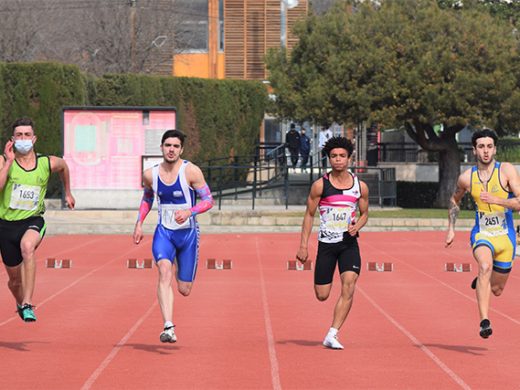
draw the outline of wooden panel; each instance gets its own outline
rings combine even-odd
[[[246,79],[263,79],[264,75],[264,64],[265,42],[265,37],[264,33],[265,29],[265,3],[262,1],[250,1],[248,3],[246,17],[246,32],[247,36],[246,41]]]
[[[280,47],[281,43],[280,35],[281,23],[281,0],[225,0],[224,5],[225,60],[225,77],[230,78],[263,80],[267,78],[264,59],[268,49]],[[308,0],[300,0],[298,7],[287,11],[287,44],[289,51],[297,41],[290,31],[296,21],[306,17],[308,6]]]
[[[300,0],[298,6],[294,8],[287,11],[287,23],[288,27],[287,38],[287,46],[289,50],[293,48],[298,41],[292,32],[294,25],[300,20],[305,19],[308,12],[308,2]]]
[[[244,34],[245,22],[245,0],[225,0],[224,5],[224,18],[225,72],[225,77],[230,78],[243,79],[245,76],[245,61],[244,57],[245,51],[245,38]]]

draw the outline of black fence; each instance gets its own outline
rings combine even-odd
[[[213,159],[196,163],[201,169],[217,203],[220,210],[223,200],[250,200],[253,210],[258,199],[273,199],[279,204],[305,204],[306,196],[313,182],[325,173],[326,169],[323,165],[321,156],[314,154],[310,155],[306,171],[299,167],[297,173],[287,165],[288,160],[284,144],[262,144],[257,147],[254,156],[237,156]],[[369,186],[369,203],[383,207],[396,205],[396,181],[395,168],[378,168],[362,166],[353,166],[349,169],[359,176]],[[160,156],[143,156],[143,160],[148,159],[160,161]],[[298,199],[297,193],[303,194]]]
[[[438,153],[425,151],[417,143],[388,142],[386,143],[377,143],[367,151],[367,161],[370,166],[375,166],[379,162],[410,162],[419,163],[438,162]],[[520,140],[508,140],[497,144],[497,156],[504,156],[504,161],[517,161],[520,156]],[[474,162],[473,148],[471,143],[459,143],[458,146],[460,154],[460,162]]]

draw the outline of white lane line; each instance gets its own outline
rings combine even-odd
[[[87,278],[101,269],[107,266],[115,261],[120,260],[137,249],[136,245],[129,250],[110,261],[105,263],[99,267],[98,267],[79,278],[55,293],[51,295],[36,305],[38,307],[44,306],[48,302],[55,298],[57,296],[63,293],[76,285],[80,282]],[[0,323],[0,327],[20,317],[17,314],[13,316]],[[90,242],[94,242],[98,240],[94,240]]]
[[[384,316],[399,330],[407,337],[431,359],[454,381],[460,386],[464,389],[470,390],[472,388],[467,384],[453,371],[443,362],[429,349],[422,343],[397,321],[381,307],[362,289],[358,286],[357,288],[368,301]]]
[[[280,379],[278,359],[277,358],[271,321],[270,316],[264,277],[258,240],[258,236],[255,236],[256,255],[260,270],[260,278],[262,301],[264,314],[265,328],[267,339],[268,349],[271,368],[271,374],[272,386],[274,390],[282,390]]]
[[[376,247],[372,245],[368,244],[370,246],[374,249],[386,254],[389,257],[395,261],[400,263],[410,268],[419,273],[432,279],[465,298],[475,303],[478,303],[476,298],[469,296],[437,278],[406,262],[398,259],[392,255],[385,251],[381,250]],[[520,325],[520,321],[497,309],[490,307],[489,311],[497,314],[505,318],[518,325]],[[420,245],[413,241],[404,239],[405,241],[413,245],[417,246]]]
[[[82,243],[73,247],[69,247],[53,254],[53,256],[47,256],[50,257],[57,257],[64,253],[73,253],[78,249],[91,244],[95,242],[99,241],[104,238],[103,237],[100,237],[96,238],[86,242],[82,242]],[[6,275],[7,277],[7,272],[4,267],[0,272],[0,276]],[[36,262],[37,264],[40,260],[38,260],[38,258],[40,256],[36,256]],[[42,263],[44,259],[41,259]]]
[[[127,342],[130,338],[137,330],[146,319],[154,310],[158,304],[156,300],[152,305],[146,312],[132,327],[111,351],[103,361],[96,369],[86,381],[81,388],[82,390],[86,390],[90,389],[95,382],[100,376],[108,365],[112,362],[121,349]]]

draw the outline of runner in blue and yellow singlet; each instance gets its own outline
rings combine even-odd
[[[37,138],[34,132],[34,122],[28,118],[22,118],[15,121],[12,126],[13,133],[12,137],[5,145],[4,154],[0,159],[0,252],[9,278],[8,286],[16,301],[18,314],[25,322],[32,322],[36,320],[33,308],[32,300],[35,284],[36,267],[35,262],[35,251],[41,242],[45,233],[46,227],[43,217],[45,209],[44,201],[48,182],[52,172],[57,172],[63,182],[66,203],[70,209],[74,208],[75,201],[70,191],[69,169],[64,160],[55,156],[45,156],[37,155],[33,148]]]
[[[516,240],[513,217],[513,210],[520,210],[520,179],[518,173],[513,165],[506,162],[502,163],[495,161],[497,136],[492,130],[484,129],[474,133],[472,138],[473,150],[477,161],[477,165],[467,170],[460,175],[457,182],[457,188],[450,200],[448,233],[446,240],[446,247],[451,246],[455,235],[454,228],[459,210],[459,205],[465,193],[469,192],[475,201],[476,207],[475,225],[471,233],[471,243],[474,257],[478,264],[478,275],[473,281],[471,287],[476,290],[480,316],[480,336],[487,339],[492,333],[491,324],[488,317],[491,292],[496,296],[501,295],[505,287],[512,267],[516,249]]]

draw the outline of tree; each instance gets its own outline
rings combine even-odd
[[[171,65],[174,52],[188,48],[200,49],[201,40],[207,40],[207,25],[200,25],[200,21],[207,21],[207,2],[200,0],[11,0],[1,0],[0,5],[0,12],[3,22],[0,26],[0,61],[55,61],[79,65],[82,70],[98,75],[106,73],[164,73],[171,74]],[[192,45],[196,41],[198,46]]]
[[[40,22],[48,13],[53,4],[52,0],[44,5],[32,3],[27,7],[27,0],[4,0],[0,5],[0,15],[2,22],[0,25],[0,60],[7,62],[36,60],[40,55],[42,47],[45,43]]]
[[[284,52],[272,51],[267,58],[271,84],[277,97],[276,112],[279,116],[325,125],[332,122],[345,123],[376,122],[387,128],[403,126],[414,141],[424,149],[439,154],[439,190],[436,201],[436,207],[446,207],[460,171],[460,155],[455,135],[467,125],[492,127],[501,135],[511,132],[520,118],[515,107],[520,101],[518,89],[519,42],[510,25],[474,8],[461,10],[439,8],[436,2],[425,0],[386,0],[376,6],[370,3],[355,4],[354,12],[348,12],[347,2],[343,2],[322,16],[311,16],[295,30],[300,41],[288,58]],[[443,130],[437,134],[433,127],[441,123]]]
[[[516,0],[438,0],[438,4],[442,7],[447,7],[459,9],[466,8],[479,8],[488,11],[492,15],[505,20],[516,26],[519,21],[520,15],[520,3]]]

